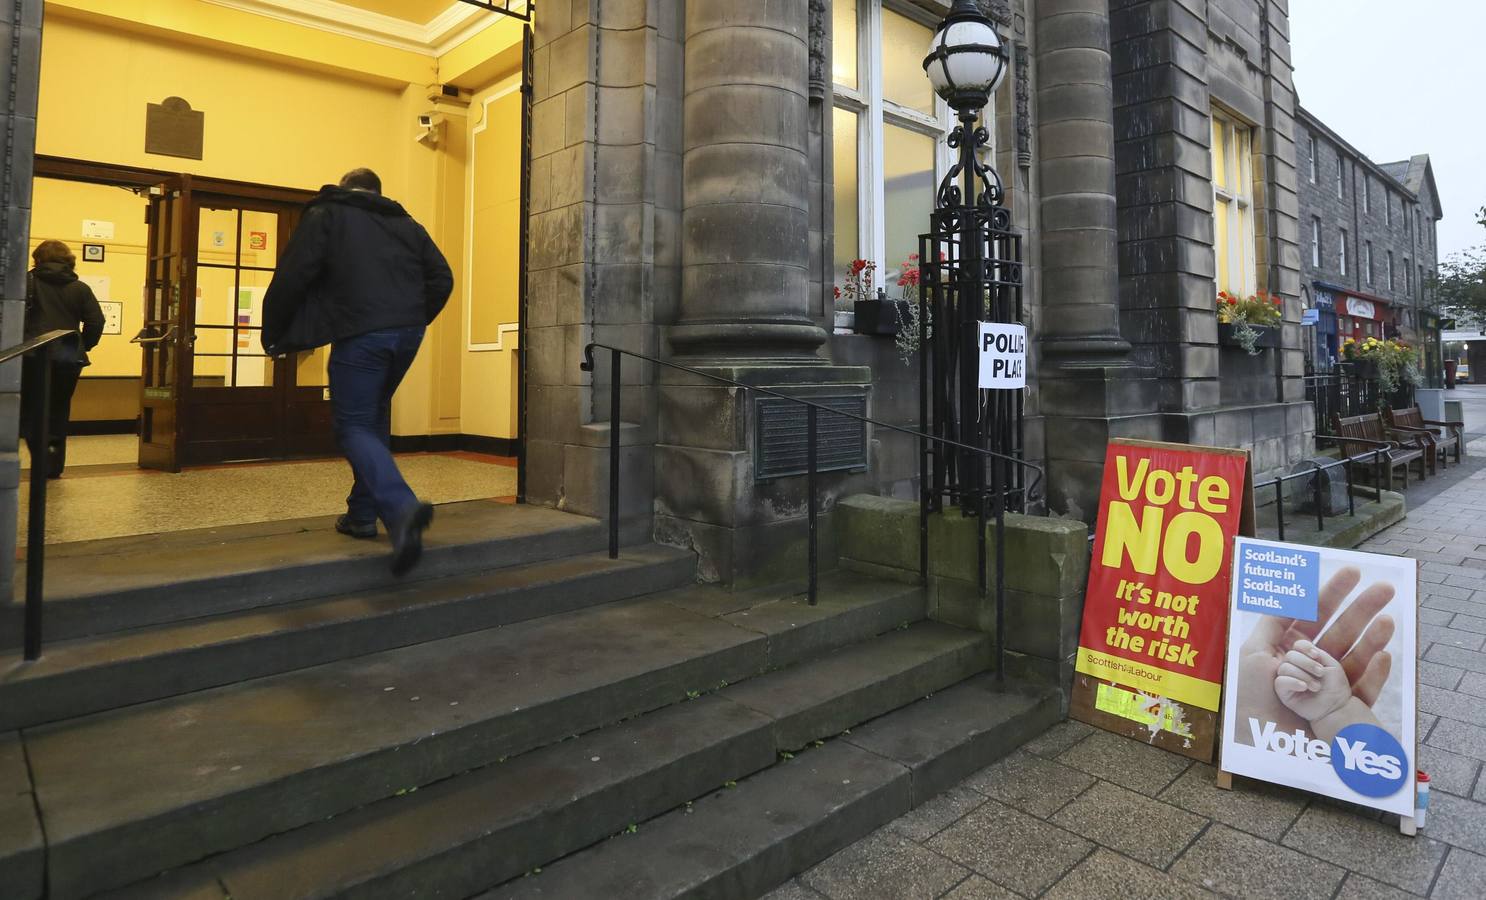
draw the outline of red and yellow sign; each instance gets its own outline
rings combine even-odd
[[[1108,446],[1076,667],[1074,714],[1092,723],[1127,731],[1133,723],[1155,735],[1164,731],[1184,742],[1172,750],[1193,751],[1193,715],[1196,710],[1218,711],[1223,675],[1232,540],[1239,530],[1246,503],[1246,455],[1241,451],[1142,442],[1112,443]],[[1211,732],[1198,738],[1211,756]]]

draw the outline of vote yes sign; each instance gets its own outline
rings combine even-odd
[[[979,387],[983,389],[1021,389],[1026,387],[1026,329],[1024,325],[981,322],[979,328],[980,366]]]
[[[1072,709],[1074,716],[1120,733],[1149,732],[1154,742],[1199,759],[1210,759],[1223,676],[1231,545],[1246,505],[1246,455],[1237,451],[1169,444],[1111,442],[1107,448],[1098,518],[1077,658]]]

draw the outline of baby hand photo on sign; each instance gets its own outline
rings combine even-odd
[[[1320,587],[1316,622],[1273,616],[1262,616],[1240,649],[1236,703],[1236,739],[1252,745],[1247,728],[1241,726],[1250,718],[1275,723],[1277,731],[1292,732],[1301,728],[1313,737],[1328,741],[1344,726],[1358,722],[1377,722],[1372,710],[1392,668],[1392,657],[1385,649],[1395,632],[1395,620],[1381,612],[1395,596],[1394,585],[1379,581],[1366,586],[1344,610],[1341,604],[1361,583],[1360,569],[1345,565]]]
[[[1342,728],[1357,723],[1380,725],[1370,706],[1357,698],[1342,666],[1335,658],[1308,640],[1298,640],[1278,668],[1274,691],[1285,706],[1310,723],[1308,734],[1329,743]]]

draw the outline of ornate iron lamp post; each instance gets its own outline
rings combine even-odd
[[[979,386],[980,322],[1021,322],[1021,238],[1011,231],[999,175],[981,161],[978,151],[989,143],[989,131],[977,120],[1008,69],[1008,54],[993,25],[973,0],[956,0],[932,39],[923,67],[936,93],[956,111],[958,122],[947,142],[959,155],[939,186],[929,234],[920,235],[921,283],[921,403],[927,431],[938,437],[1001,454],[990,459],[991,479],[988,487],[985,456],[969,450],[953,453],[934,452],[932,475],[925,471],[926,502],[937,510],[947,496],[968,514],[985,515],[988,496],[999,514],[1007,505],[1023,506],[1021,467],[1007,463],[1003,457],[1020,457],[1021,391],[982,391]]]

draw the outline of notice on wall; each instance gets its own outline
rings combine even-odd
[[[99,304],[104,316],[104,322],[103,335],[122,335],[123,302],[101,300]]]
[[[1252,490],[1245,451],[1127,440],[1108,445],[1070,709],[1072,717],[1204,761],[1213,759],[1223,676],[1231,543],[1236,534],[1253,529]]]
[[[1281,784],[1409,817],[1415,810],[1416,732],[1417,562],[1409,558],[1239,538],[1234,547],[1221,771]]]
[[[89,286],[95,298],[101,302],[111,300],[111,277],[106,275],[80,275],[78,280]]]
[[[82,236],[85,239],[113,240],[115,235],[115,226],[112,221],[83,219],[81,228]]]
[[[979,387],[983,389],[1022,389],[1026,387],[1026,329],[1025,325],[979,322],[980,360]]]

